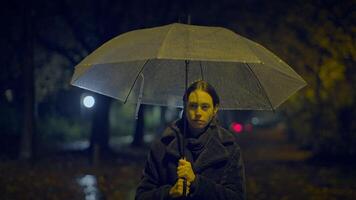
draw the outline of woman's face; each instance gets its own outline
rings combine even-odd
[[[191,128],[198,129],[204,129],[209,123],[217,112],[217,107],[214,107],[212,98],[207,92],[197,89],[199,90],[195,90],[189,95],[186,109],[187,117],[189,123],[191,127]]]

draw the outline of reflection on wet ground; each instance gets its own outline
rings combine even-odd
[[[81,177],[79,177],[77,178],[77,182],[83,189],[84,194],[85,196],[85,200],[99,200],[100,195],[99,192],[97,185],[97,180],[95,176],[93,175],[85,175]]]

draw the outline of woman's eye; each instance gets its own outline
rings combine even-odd
[[[205,110],[209,109],[209,106],[208,105],[204,105],[203,104],[202,109]]]
[[[192,109],[196,109],[198,106],[195,104],[191,104],[188,106]]]

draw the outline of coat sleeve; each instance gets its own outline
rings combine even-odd
[[[191,190],[192,188],[191,199],[203,199],[207,200],[211,199],[218,200],[245,200],[246,196],[245,175],[243,162],[241,154],[239,147],[236,147],[228,163],[223,175],[222,181],[219,184],[210,179],[201,175],[196,175],[196,180],[192,183]]]
[[[169,191],[171,187],[171,185],[160,185],[159,180],[159,168],[155,153],[156,151],[152,148],[155,148],[155,145],[153,145],[146,161],[142,176],[141,175],[141,180],[138,186],[136,191],[135,200],[149,200],[153,199],[158,200],[167,200],[171,199],[169,195]]]

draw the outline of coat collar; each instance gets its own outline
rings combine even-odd
[[[209,126],[204,134],[210,134],[211,136],[208,140],[203,151],[201,153],[198,158],[193,165],[195,171],[199,173],[199,172],[212,165],[217,163],[228,159],[229,153],[226,146],[230,145],[235,141],[235,137],[224,129],[219,126],[218,125],[216,120],[213,120],[209,125]],[[180,119],[172,123],[164,132],[161,141],[166,144],[166,156],[171,156],[178,160],[181,156],[181,144],[183,136],[181,129],[184,120]]]

